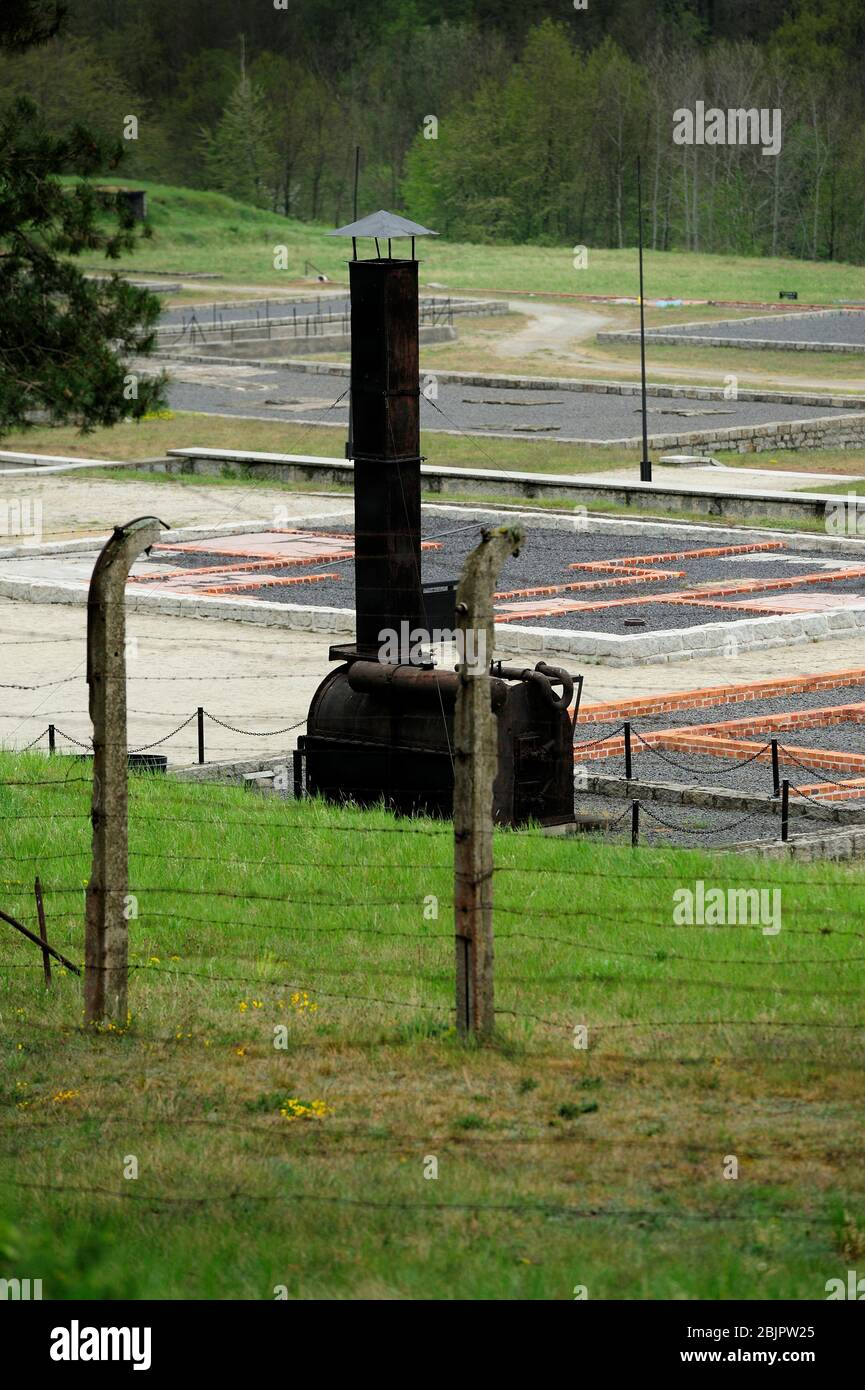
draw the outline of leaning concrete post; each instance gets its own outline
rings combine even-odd
[[[466,561],[457,593],[457,613],[460,642],[459,687],[456,700],[454,732],[455,781],[454,792],[454,888],[456,951],[456,1022],[459,1035],[489,1036],[494,1028],[492,878],[493,872],[493,789],[498,759],[496,718],[493,712],[490,666],[494,644],[493,590],[500,569],[508,555],[517,554],[524,538],[519,528],[503,528],[487,533]]]
[[[93,825],[91,878],[87,888],[85,955],[85,1022],[92,1023],[106,1018],[120,1026],[126,1026],[128,949],[126,907],[128,884],[127,834],[127,761],[125,623],[125,585],[134,559],[156,541],[166,525],[153,517],[141,517],[115,530],[97,559],[89,588],[87,670],[90,715],[93,726],[94,764],[91,820]]]

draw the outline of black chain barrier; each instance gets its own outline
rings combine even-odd
[[[653,753],[661,760],[676,768],[696,775],[706,770],[701,768],[692,768],[677,762],[669,757],[656,747],[646,742],[636,730],[632,730],[633,736],[645,747],[647,751]],[[748,758],[733,764],[723,771],[719,770],[715,775],[720,776],[725,776],[746,766],[755,761],[768,750],[771,750],[771,742],[766,744]]]
[[[574,742],[572,746],[575,748],[580,748],[601,745],[614,737],[627,727],[623,723],[610,733],[598,739],[578,742]]]
[[[757,817],[765,815],[764,811],[760,810],[752,812],[729,825],[711,827],[707,829],[700,829],[676,824],[666,821],[651,810],[644,803],[638,802],[642,810],[652,819],[665,828],[681,833],[700,835],[712,835],[736,829],[741,825]]]
[[[287,734],[305,725],[307,721],[304,719],[288,727],[271,731],[253,731],[240,729],[219,719],[205,711],[203,716],[221,727],[231,732],[241,735],[255,737],[269,737]]]

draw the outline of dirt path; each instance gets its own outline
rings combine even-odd
[[[575,360],[574,348],[576,344],[592,337],[610,321],[608,317],[585,309],[536,301],[527,304],[523,301],[509,301],[509,311],[527,316],[526,325],[505,337],[495,344],[495,352],[502,357],[519,358],[530,361],[538,356],[551,356]]]

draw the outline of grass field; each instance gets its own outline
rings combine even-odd
[[[74,427],[49,428],[39,427],[2,439],[4,450],[98,459],[145,460],[163,457],[168,449],[199,446],[269,452],[300,453],[336,459],[344,458],[345,430],[334,427],[198,413],[168,412],[165,417],[127,423],[83,435]],[[488,439],[424,431],[421,440],[422,453],[432,463],[460,467],[491,467],[544,472],[576,472],[613,467],[624,462],[614,449],[567,444],[549,440]]]
[[[127,423],[83,435],[75,427],[39,427],[2,438],[2,450],[88,459],[146,462],[164,457],[168,449],[198,446],[266,452],[300,453],[329,458],[343,458],[344,433],[337,428],[185,412],[168,412],[165,417]],[[550,439],[516,440],[453,435],[442,432],[423,431],[420,449],[429,464],[480,469],[485,468],[566,475],[632,467],[638,477],[638,461],[615,447],[588,446]],[[786,450],[756,454],[721,453],[721,462],[733,467],[861,474],[865,465],[859,450],[823,449],[814,451]],[[116,472],[103,470],[92,476],[134,477],[125,469]],[[212,477],[200,480],[212,484]]]
[[[231,788],[197,788],[145,776],[131,790],[132,965],[128,1027],[85,1034],[79,980],[60,971],[46,993],[36,948],[0,923],[0,1143],[0,1277],[42,1277],[45,1297],[271,1298],[279,1285],[293,1298],[570,1298],[581,1284],[592,1298],[824,1298],[824,1283],[865,1257],[865,1175],[859,1114],[864,1016],[861,870],[837,865],[809,868],[511,833],[496,835],[497,1040],[479,1048],[454,1037],[450,833],[440,824],[259,798]],[[83,891],[89,868],[88,785],[80,763],[0,754],[1,905],[33,927],[32,875],[43,877],[50,941],[77,962],[83,951]],[[701,878],[711,885],[780,885],[783,928],[776,937],[751,927],[672,926],[672,892]],[[588,1027],[588,1050],[573,1047],[576,1024]],[[737,1181],[722,1177],[731,1154],[740,1161]]]
[[[147,190],[149,215],[154,235],[125,266],[133,271],[218,272],[232,282],[286,287],[302,278],[306,261],[335,281],[346,281],[345,245],[326,235],[330,227],[305,224],[245,205],[219,194],[133,181],[124,182]],[[627,295],[637,292],[634,248],[616,250],[589,249],[587,268],[575,270],[573,247],[454,244],[441,239],[419,243],[422,282],[444,282],[449,290]],[[863,267],[830,263],[764,259],[648,251],[645,258],[646,282],[653,298],[703,298],[777,301],[779,289],[798,289],[800,301],[826,303],[863,298]],[[287,247],[288,270],[274,270],[274,248]],[[104,259],[94,258],[88,263],[105,267]]]

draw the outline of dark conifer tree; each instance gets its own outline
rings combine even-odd
[[[59,133],[46,131],[33,104],[20,99],[0,107],[0,435],[40,422],[79,424],[84,430],[140,416],[163,405],[163,378],[136,378],[130,369],[130,358],[150,352],[155,342],[154,325],[160,309],[158,298],[112,275],[102,280],[87,279],[69,257],[100,249],[110,261],[133,249],[138,239],[133,213],[116,193],[104,193],[85,182],[62,182],[61,175],[86,179],[118,166],[123,154],[121,138],[110,144],[78,126]],[[0,13],[0,49],[18,52],[52,38],[63,19],[63,6],[38,0],[5,0]]]

